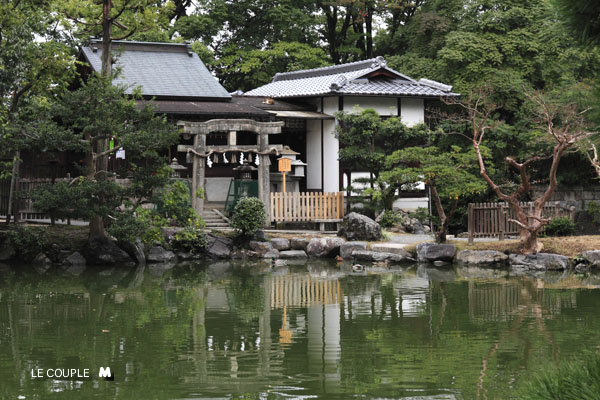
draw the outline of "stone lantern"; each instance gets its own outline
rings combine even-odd
[[[186,169],[188,168],[179,164],[177,158],[173,158],[171,164],[169,164],[169,166],[173,171],[173,175],[171,175],[175,178],[179,178],[180,176],[180,171],[188,170]]]

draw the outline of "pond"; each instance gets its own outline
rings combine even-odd
[[[275,268],[269,265],[217,262],[128,268],[52,268],[46,271],[28,266],[0,266],[0,397],[26,399],[64,398],[181,399],[345,399],[352,398],[513,399],[520,386],[542,368],[596,348],[600,340],[600,275],[577,276],[547,273],[539,276],[512,276],[509,271],[451,267],[439,269],[421,266],[378,268],[355,274],[350,267],[320,262]],[[101,368],[105,376],[109,367],[111,378],[100,377]]]

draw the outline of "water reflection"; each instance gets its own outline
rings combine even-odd
[[[542,276],[512,276],[510,271],[469,268],[432,268],[421,266],[391,270],[381,268],[354,275],[350,268],[320,263],[272,268],[267,264],[240,264],[222,262],[207,264],[155,265],[130,269],[47,269],[0,267],[0,397],[43,398],[55,391],[64,397],[171,398],[346,398],[356,395],[391,398],[509,398],[521,383],[545,364],[557,362],[597,345],[600,325],[598,277],[548,273]],[[31,368],[92,368],[92,378],[72,381],[31,379]],[[116,377],[113,383],[97,377],[99,366],[110,366]]]

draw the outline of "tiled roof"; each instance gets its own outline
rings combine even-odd
[[[335,66],[276,74],[272,82],[245,93],[246,96],[267,96],[275,98],[302,97],[339,94],[350,95],[414,96],[426,97],[459,96],[451,92],[452,87],[434,81],[423,79],[417,81],[387,67],[385,61],[382,57],[373,59]],[[382,73],[374,73],[378,71]]]
[[[117,59],[115,67],[121,69],[121,74],[115,79],[114,83],[129,86],[126,93],[132,93],[135,86],[141,86],[143,96],[150,96],[174,98],[227,100],[232,98],[208,70],[196,53],[192,52],[190,46],[185,44],[156,43],[123,41],[113,41],[113,50]],[[101,68],[101,57],[102,51],[101,40],[92,40],[90,44],[82,49],[82,53],[95,71],[99,72]]]

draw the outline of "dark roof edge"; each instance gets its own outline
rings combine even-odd
[[[338,65],[310,69],[279,73],[276,73],[273,78],[273,82],[284,80],[288,80],[299,79],[318,76],[322,76],[336,74],[370,68],[375,64],[385,63],[383,57],[379,57],[371,59]]]
[[[191,44],[187,43],[176,43],[154,42],[133,41],[121,40],[113,40],[112,43],[113,49],[117,49],[120,47],[126,48],[131,51],[137,48],[147,51],[164,51],[188,53],[192,52]],[[87,47],[94,51],[93,47],[100,48],[103,40],[94,38],[86,42],[83,47]]]

